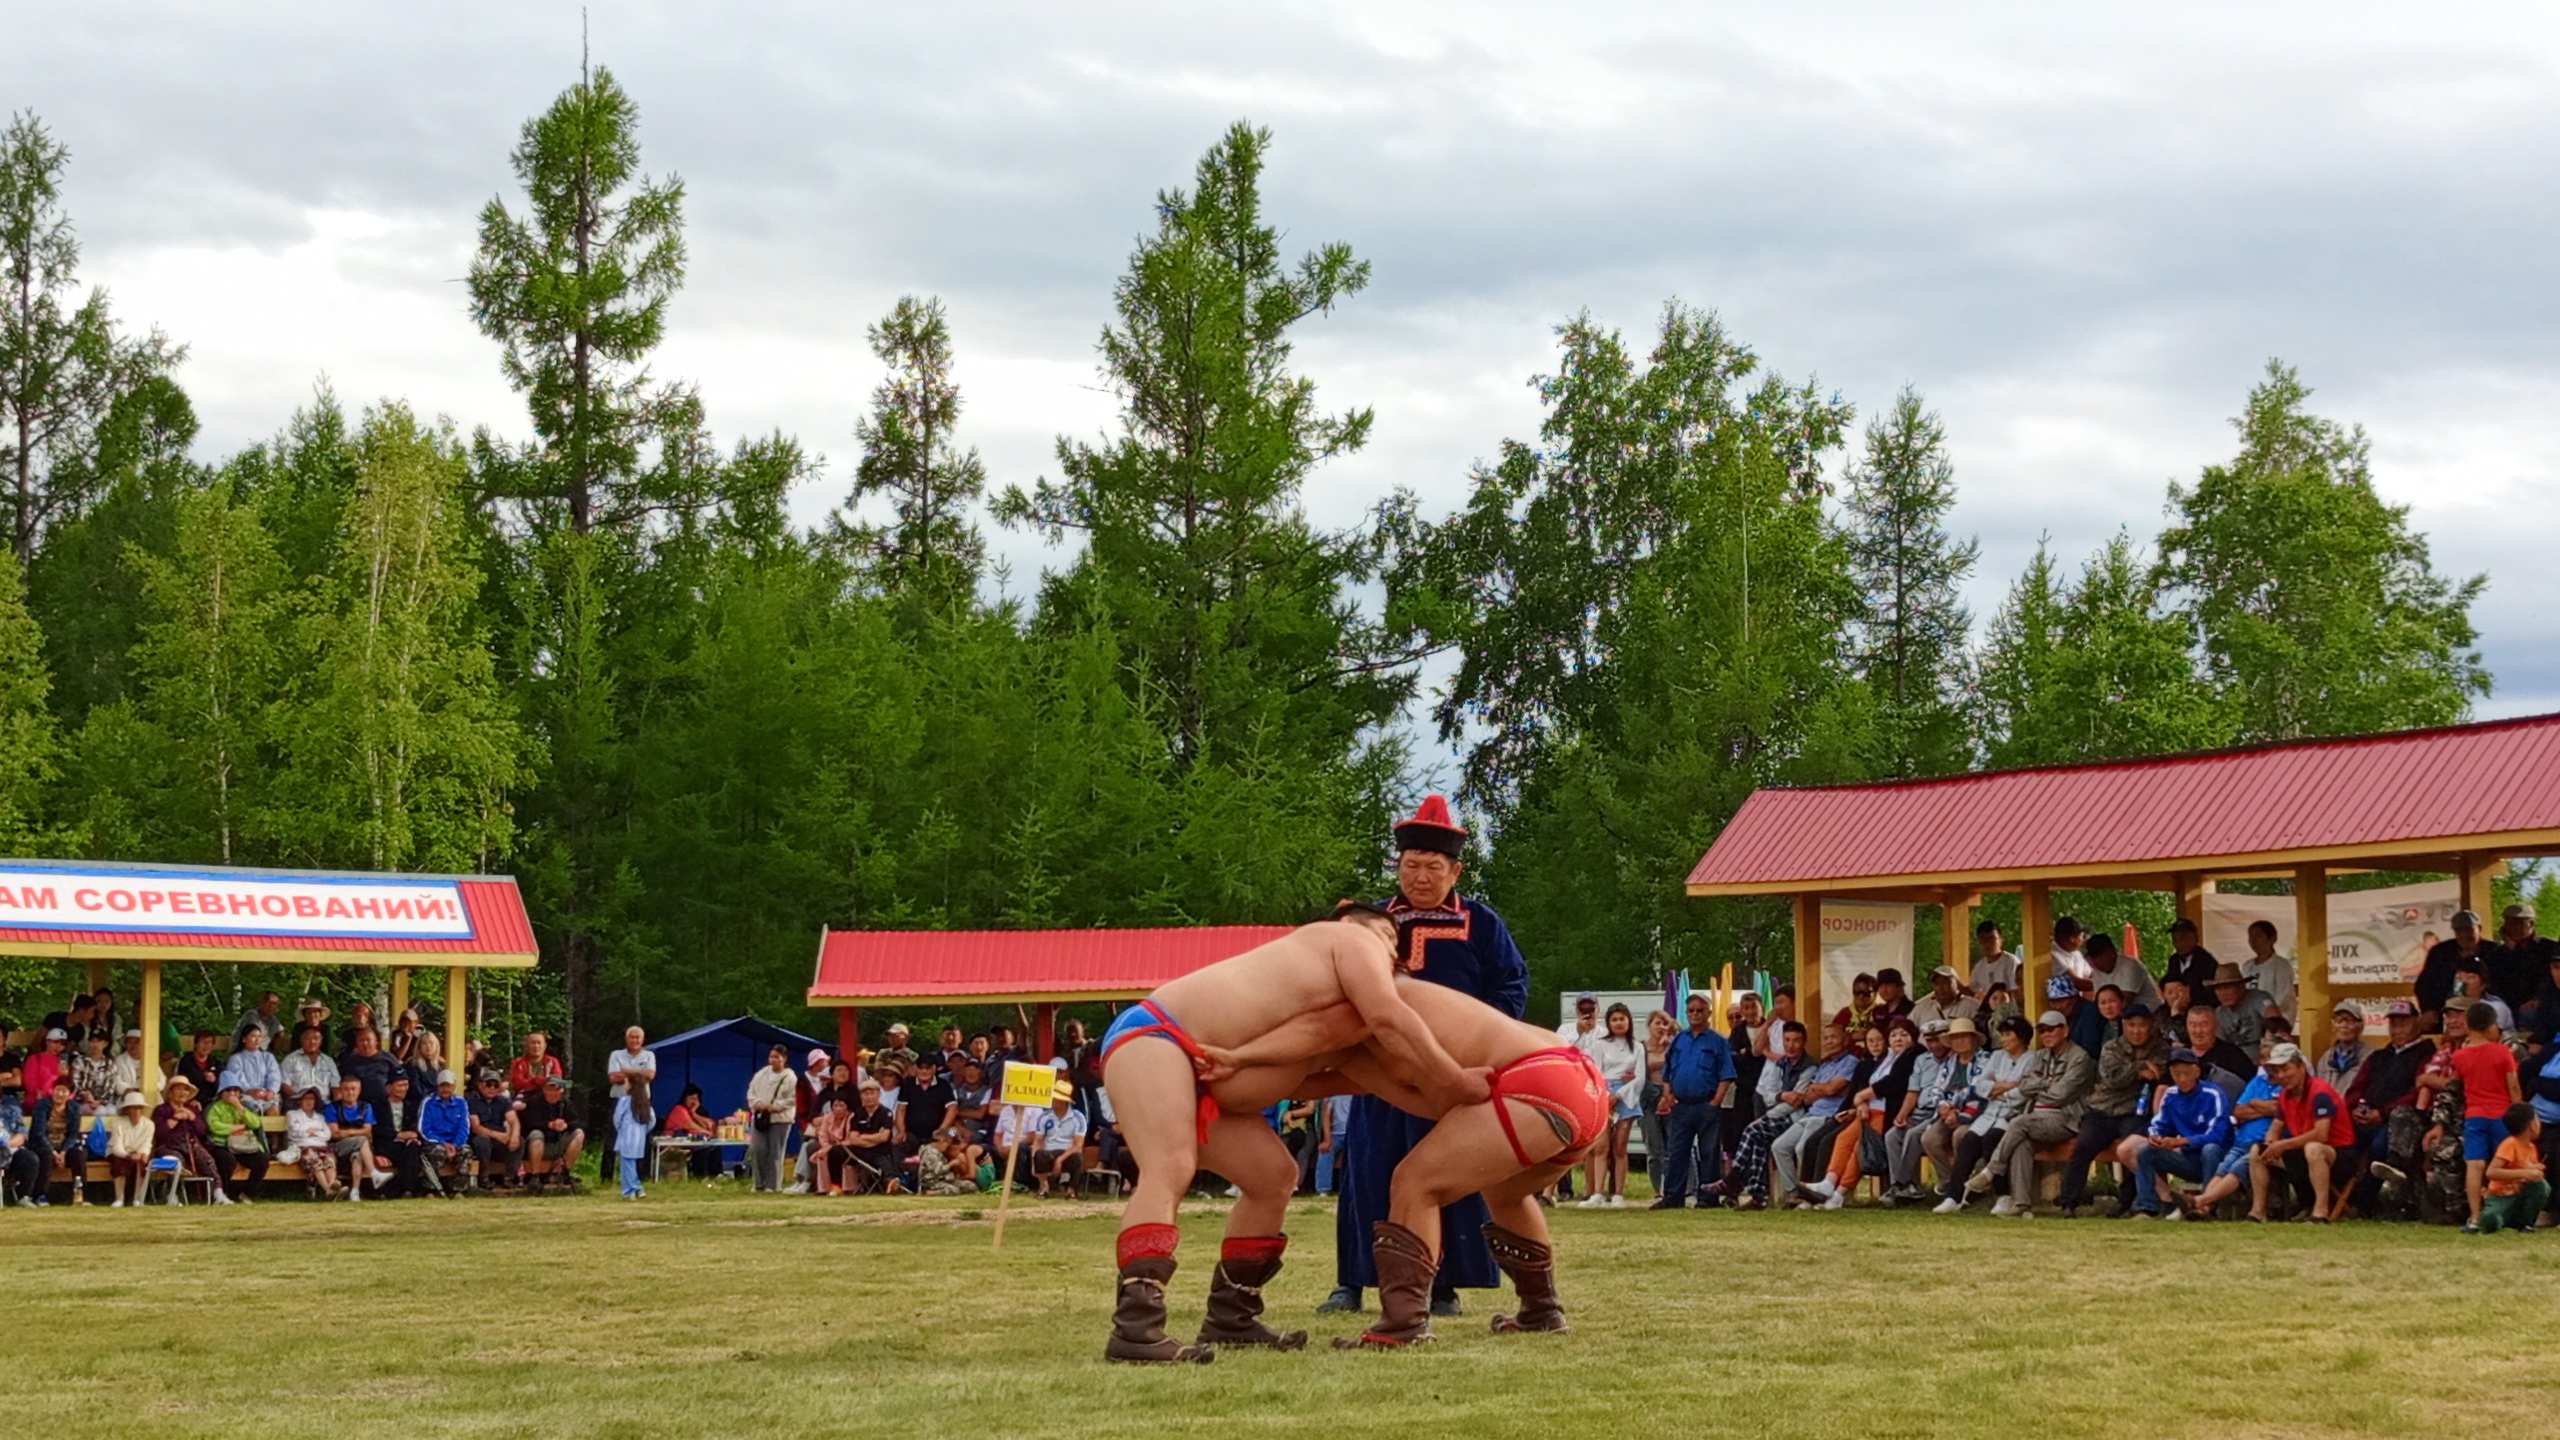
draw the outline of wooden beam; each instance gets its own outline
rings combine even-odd
[[[162,964],[157,961],[146,961],[142,968],[141,998],[138,1026],[142,1035],[142,1052],[140,1064],[140,1085],[147,1103],[157,1104],[161,1091],[160,1046],[162,1019]]]
[[[465,1059],[468,1034],[468,969],[448,966],[445,1008],[444,1052],[447,1066],[455,1069],[458,1077],[462,1078],[461,1069]]]
[[[110,987],[109,966],[110,962],[107,958],[93,956],[86,963],[87,992],[94,994],[97,990]]]
[[[858,1066],[860,1062],[859,1009],[851,1005],[839,1009],[837,1042],[839,1058]]]
[[[385,1022],[385,1034],[397,1027],[399,1019],[409,1007],[411,969],[405,966],[394,966],[391,973],[389,1014]]]
[[[2316,864],[2299,867],[2294,876],[2297,1006],[2294,1018],[2298,1037],[2326,1036],[2313,1027],[2324,1022],[2331,1005],[2328,975],[2327,871]]]
[[[2493,879],[2504,870],[2497,857],[2479,854],[2466,854],[2458,857],[2458,867],[2455,872],[2461,907],[2477,913],[2481,918],[2480,932],[2485,940],[2495,939],[2498,928],[2493,896]]]
[[[2017,952],[2021,959],[2020,994],[2017,998],[2024,1013],[2031,1019],[2043,1009],[2045,980],[2052,945],[2053,919],[2049,886],[2042,882],[2031,882],[2021,887],[2022,907],[2022,933],[2017,942]]]
[[[1820,926],[1821,895],[1817,894],[1799,894],[1793,897],[1796,1011],[1798,1020],[1806,1025],[1809,1036],[1818,1036],[1825,1013],[1822,1007],[1821,981],[1822,953]],[[1808,1047],[1809,1054],[1819,1047]]]
[[[1970,960],[1973,953],[1971,930],[1972,897],[1942,902],[1942,966],[1953,969],[1961,987],[1969,983]]]
[[[1036,1008],[1033,1028],[1035,1057],[1041,1064],[1049,1063],[1056,1055],[1056,1003],[1043,1001]]]
[[[2200,934],[2204,919],[2204,897],[2211,892],[2213,883],[2210,879],[2196,872],[2182,872],[2176,876],[2176,915],[2196,926]]]

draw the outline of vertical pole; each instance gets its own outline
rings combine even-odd
[[[2325,1044],[2326,1031],[2315,1027],[2325,1025],[2331,1002],[2328,964],[2329,948],[2326,906],[2326,867],[2314,864],[2297,867],[2294,878],[2297,1002],[2298,1013],[2294,1017],[2297,1036],[2322,1038],[2317,1043]]]
[[[455,1068],[460,1078],[468,1035],[467,1008],[469,1002],[467,968],[448,967],[444,1048],[447,1066]]]
[[[1010,1195],[1013,1189],[1017,1155],[1021,1138],[1021,1123],[1017,1121],[1012,1139],[1007,1146],[997,1215],[994,1222],[993,1249],[1001,1250]]]
[[[1973,952],[1970,933],[1972,906],[1971,897],[1949,899],[1942,904],[1942,966],[1954,970],[1960,987],[1969,983],[1970,960]]]
[[[391,982],[389,1012],[386,1023],[386,1032],[397,1025],[399,1018],[409,1007],[411,978],[409,968],[394,966],[391,972]]]
[[[143,1044],[140,1066],[140,1086],[147,1101],[156,1104],[161,1090],[160,1059],[162,962],[153,960],[144,962],[142,969],[141,1005],[138,1027],[141,1031]]]
[[[2017,951],[2021,959],[2020,994],[2017,998],[2023,1012],[2031,1019],[2041,1012],[2045,1004],[2044,992],[2052,943],[2053,919],[2049,882],[2031,881],[2021,885],[2022,930]]]
[[[1057,1006],[1055,1002],[1040,1002],[1036,1008],[1034,1026],[1034,1057],[1041,1063],[1046,1064],[1056,1057],[1056,1016]]]
[[[110,986],[109,961],[101,958],[94,958],[87,961],[86,966],[87,989],[90,994]]]
[[[1821,896],[1813,894],[1798,894],[1793,899],[1794,917],[1796,1010],[1798,1020],[1806,1026],[1809,1036],[1818,1037],[1825,1014],[1822,1004],[1822,951],[1820,927]],[[1819,1046],[1808,1046],[1808,1053],[1813,1053]]]
[[[858,1008],[850,1006],[839,1007],[837,1041],[839,1057],[859,1067],[860,1046]]]
[[[2200,938],[2204,917],[2204,896],[2211,890],[2210,882],[2200,874],[2188,872],[2174,876],[2176,915],[2196,925]]]
[[[2472,911],[2481,917],[2480,931],[2485,939],[2496,939],[2499,923],[2495,912],[2493,881],[2501,862],[2494,856],[2467,854],[2460,857],[2461,868],[2457,876],[2460,907]]]

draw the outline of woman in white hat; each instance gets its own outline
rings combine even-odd
[[[125,1207],[129,1187],[135,1205],[140,1203],[142,1182],[152,1155],[154,1129],[144,1097],[138,1089],[123,1094],[117,1114],[107,1120],[109,1139],[107,1156],[112,1194],[111,1208]]]
[[[197,1084],[185,1075],[176,1075],[167,1082],[164,1101],[152,1114],[153,1154],[177,1159],[184,1173],[209,1178],[215,1203],[222,1206],[233,1203],[222,1182],[223,1170],[214,1156],[210,1131],[201,1106],[197,1102]]]

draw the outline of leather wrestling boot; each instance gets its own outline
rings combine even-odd
[[[1206,1317],[1197,1339],[1202,1346],[1256,1346],[1292,1351],[1305,1345],[1309,1336],[1305,1330],[1277,1331],[1262,1323],[1263,1289],[1281,1269],[1286,1236],[1228,1238],[1222,1248],[1222,1257],[1214,1273]]]
[[[1106,1359],[1126,1363],[1198,1363],[1213,1360],[1215,1352],[1204,1345],[1184,1345],[1165,1335],[1165,1285],[1177,1268],[1173,1252],[1178,1233],[1173,1225],[1136,1225],[1120,1233],[1118,1299]]]
[[[1429,1308],[1431,1287],[1438,1265],[1428,1246],[1410,1230],[1391,1221],[1377,1221],[1373,1228],[1373,1254],[1378,1278],[1379,1320],[1356,1338],[1336,1338],[1336,1348],[1401,1347],[1433,1340]]]
[[[1561,1332],[1570,1329],[1555,1289],[1552,1245],[1535,1241],[1497,1225],[1488,1225],[1486,1235],[1496,1262],[1513,1283],[1521,1304],[1517,1315],[1497,1315],[1490,1324],[1494,1332]]]

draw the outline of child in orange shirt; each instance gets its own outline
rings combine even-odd
[[[2549,1201],[2551,1189],[2537,1146],[2542,1124],[2529,1103],[2510,1106],[2503,1117],[2507,1137],[2499,1144],[2486,1169],[2487,1192],[2478,1226],[2479,1233],[2493,1233],[2505,1227],[2529,1234],[2536,1229],[2536,1220]]]

